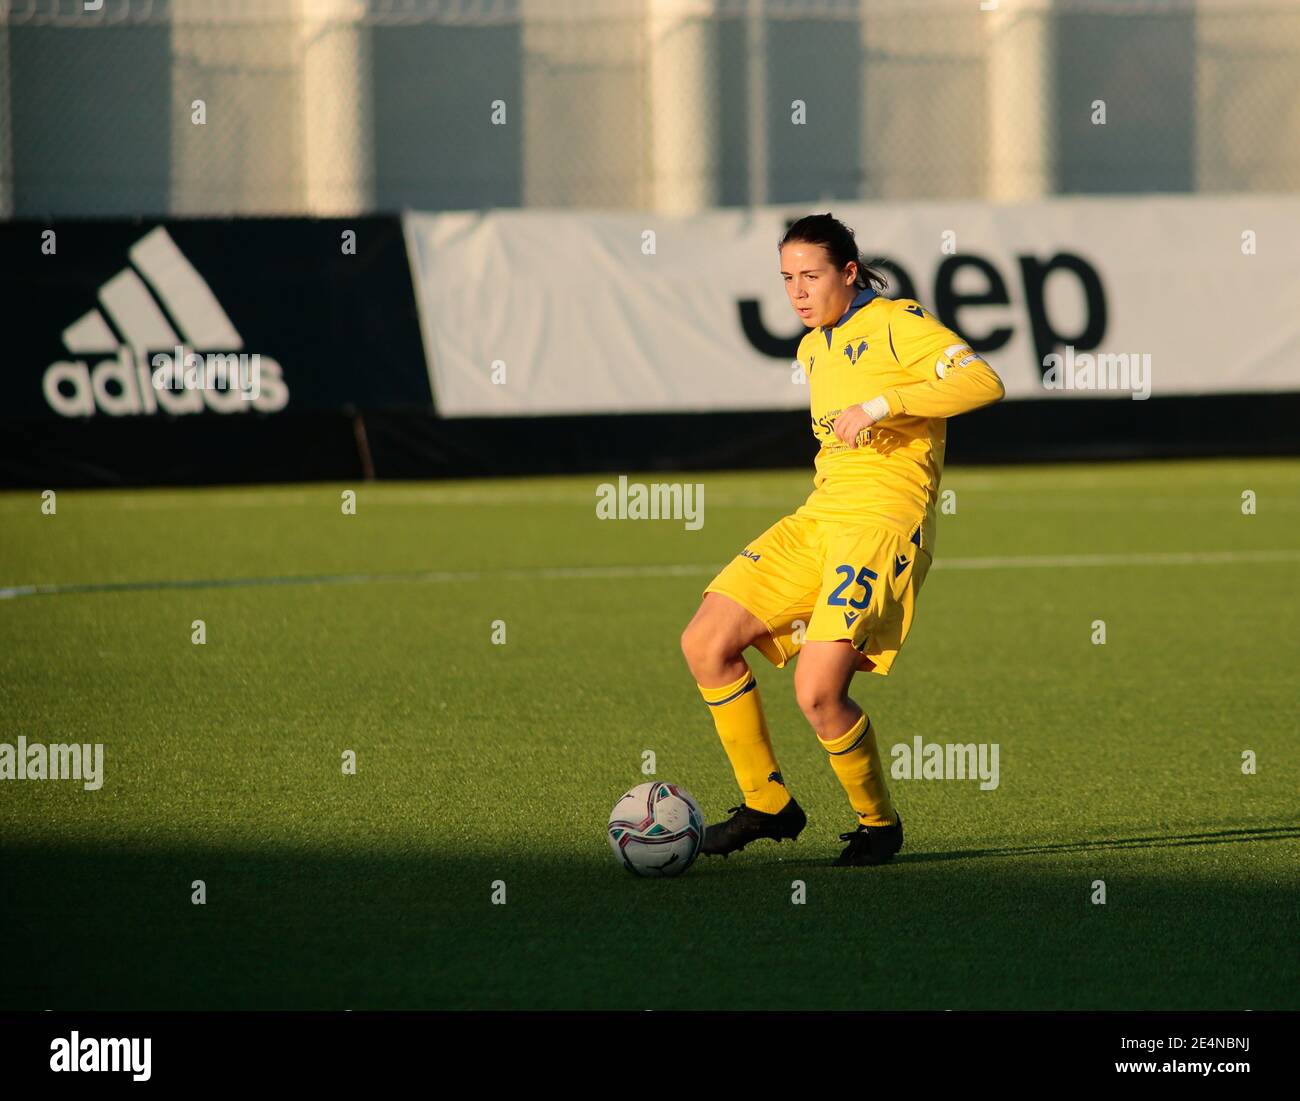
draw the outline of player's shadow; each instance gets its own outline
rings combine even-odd
[[[409,830],[384,845],[337,835],[312,847],[293,837],[219,845],[0,837],[0,943],[13,946],[0,969],[0,1009],[569,1009],[650,1008],[860,1009],[864,1002],[911,1008],[1295,1008],[1294,970],[1275,965],[1293,957],[1298,926],[1286,850],[1274,845],[1246,877],[1208,876],[1172,857],[1142,861],[1140,905],[1105,910],[1091,901],[1091,875],[1067,859],[993,861],[975,858],[1287,840],[1300,836],[1300,823],[1178,832],[1134,831],[1106,840],[926,852],[941,832],[914,834],[892,865],[878,869],[831,867],[841,847],[827,834],[696,864],[681,878],[641,880],[618,869],[598,825],[568,847],[540,845],[506,827],[489,836]]]
[[[891,864],[916,864],[974,860],[986,858],[1124,851],[1224,844],[1239,844],[1300,838],[1300,824],[1263,827],[1247,827],[1196,833],[1150,835],[1013,846],[973,848],[947,851],[915,851],[916,840],[906,839],[903,850],[893,858]],[[780,863],[785,866],[811,869],[834,865],[835,853],[809,860],[805,850]],[[768,861],[748,861],[741,859],[728,861],[727,872],[765,875],[773,865]],[[707,867],[721,866],[724,862],[721,858],[700,857],[700,861]]]
[[[1039,844],[957,850],[945,852],[907,852],[906,847],[894,860],[912,863],[962,860],[991,857],[1080,853],[1244,843],[1300,838],[1300,824],[1262,827],[1247,827],[1196,833],[1162,834]]]

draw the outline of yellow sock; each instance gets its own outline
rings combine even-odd
[[[757,684],[750,669],[746,667],[744,675],[732,684],[716,688],[698,687],[711,712],[717,731],[744,796],[744,805],[768,813],[777,813],[789,803],[790,797],[784,786],[773,751]]]
[[[862,825],[872,826],[891,825],[897,823],[897,816],[891,802],[873,728],[868,716],[863,713],[849,731],[837,738],[822,743],[830,754],[831,765]]]

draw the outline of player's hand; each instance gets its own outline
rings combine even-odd
[[[877,421],[859,405],[854,405],[844,411],[837,417],[832,426],[835,435],[850,447],[858,447],[858,435]]]

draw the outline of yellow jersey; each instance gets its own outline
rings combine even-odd
[[[821,445],[815,459],[814,490],[796,514],[831,521],[885,522],[893,528],[910,528],[929,514],[936,503],[946,447],[947,418],[991,404],[1005,396],[1001,379],[971,346],[913,299],[885,299],[868,288],[860,290],[843,316],[832,326],[818,326],[803,336],[797,354],[808,380],[813,434]],[[848,446],[833,433],[833,422],[843,410],[880,396],[888,402],[889,414],[860,435],[857,448]]]

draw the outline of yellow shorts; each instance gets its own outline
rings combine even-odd
[[[769,634],[754,645],[777,667],[784,667],[807,641],[848,641],[864,656],[859,668],[887,676],[912,624],[916,600],[931,563],[934,528],[933,512],[924,519],[900,530],[878,524],[820,520],[792,514],[776,522],[729,563],[703,591],[724,594],[751,612],[766,625]]]

